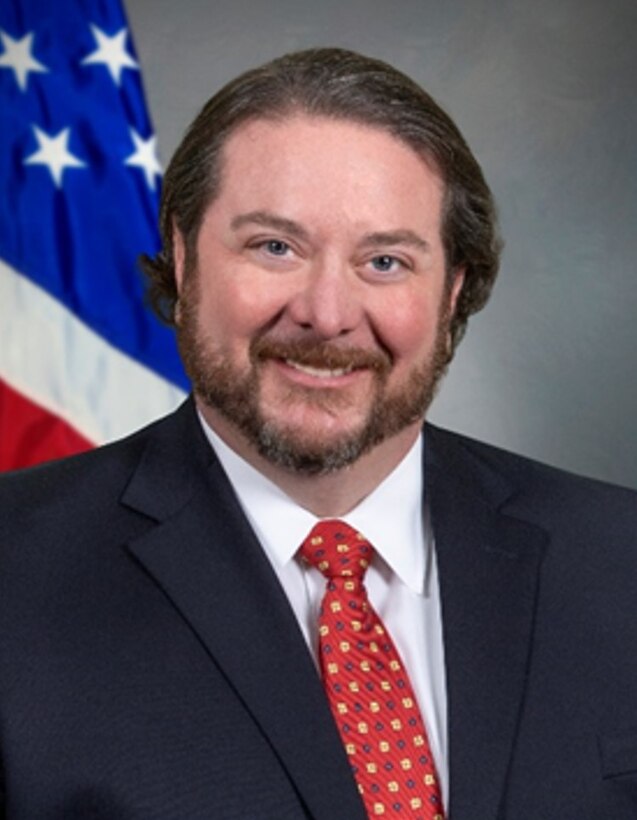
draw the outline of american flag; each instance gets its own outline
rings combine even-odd
[[[177,405],[188,388],[170,330],[159,323],[144,305],[144,283],[136,261],[141,253],[153,253],[159,245],[156,227],[161,171],[151,124],[145,105],[139,65],[123,8],[118,0],[2,0],[0,7],[0,469],[9,469],[72,453],[120,437]]]

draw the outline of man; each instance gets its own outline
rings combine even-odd
[[[2,480],[1,495],[0,699],[5,817],[10,818],[312,818],[344,820],[376,816],[468,820],[633,819],[637,808],[637,715],[635,494],[574,477],[426,425],[423,417],[469,317],[485,303],[496,273],[499,246],[490,191],[457,128],[422,89],[387,65],[342,50],[320,49],[287,56],[237,78],[210,101],[188,131],[166,174],[162,215],[164,248],[156,260],[146,260],[154,303],[177,328],[180,351],[193,384],[193,398],[172,416],[111,447]]]

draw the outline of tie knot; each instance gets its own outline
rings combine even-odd
[[[362,581],[365,573],[373,557],[374,549],[363,536],[343,521],[335,519],[322,521],[315,525],[301,546],[301,555],[311,565],[316,567],[328,579],[339,577],[353,577]]]

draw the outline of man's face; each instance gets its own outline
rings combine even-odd
[[[176,236],[176,265],[180,299],[177,313],[179,345],[197,397],[210,424],[223,428],[244,450],[246,443],[276,465],[308,473],[324,473],[342,468],[388,437],[420,424],[446,360],[448,322],[463,277],[459,274],[448,283],[441,237],[442,181],[412,149],[382,130],[349,122],[297,115],[279,122],[258,120],[238,128],[224,147],[221,189],[204,216],[197,241],[195,266],[187,272],[182,241]]]

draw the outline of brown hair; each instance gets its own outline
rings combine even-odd
[[[465,279],[451,327],[452,351],[463,336],[468,318],[485,305],[497,273],[501,243],[498,235],[494,202],[479,165],[453,121],[420,86],[389,64],[341,49],[323,48],[291,53],[245,73],[229,83],[207,102],[178,146],[164,178],[160,219],[163,247],[154,259],[143,257],[142,266],[150,280],[149,301],[159,316],[172,325],[177,295],[173,258],[173,231],[176,226],[184,238],[189,268],[193,265],[198,232],[207,207],[218,193],[222,168],[221,153],[226,140],[241,124],[253,119],[281,119],[296,112],[356,122],[384,129],[410,146],[439,172],[445,184],[442,236],[448,273],[465,267]]]

